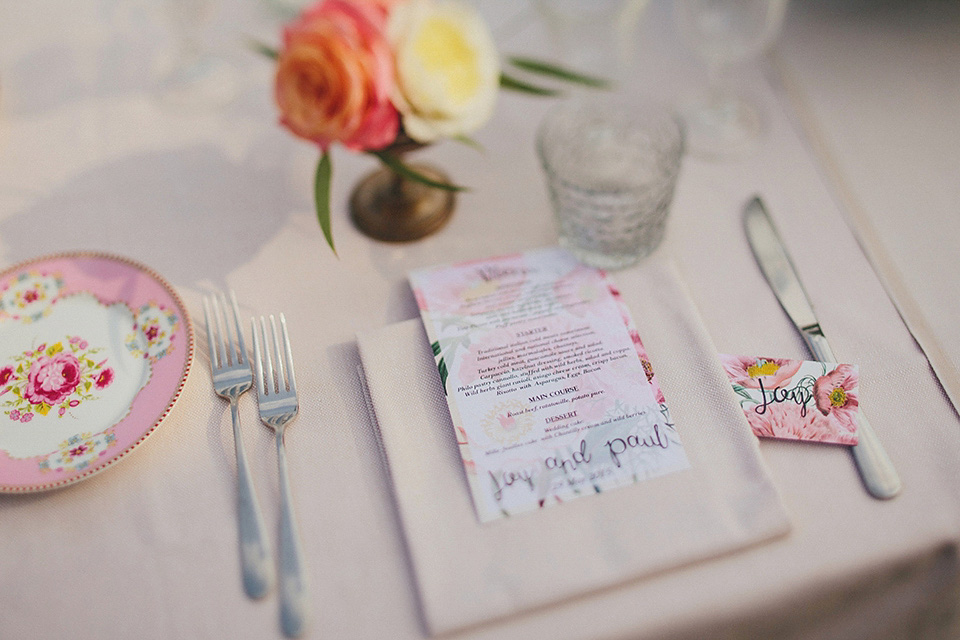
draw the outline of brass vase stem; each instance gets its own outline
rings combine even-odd
[[[366,175],[354,189],[350,199],[350,212],[353,223],[364,234],[378,240],[390,242],[406,242],[419,239],[438,231],[449,219],[454,209],[455,195],[452,191],[432,187],[401,175],[385,167]],[[411,168],[432,180],[449,183],[449,177],[439,169],[421,164],[411,164]]]

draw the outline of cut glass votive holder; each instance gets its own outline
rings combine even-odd
[[[612,270],[627,267],[651,253],[662,241],[684,149],[683,133],[680,121],[671,109],[654,102],[630,102],[607,99],[570,101],[556,106],[545,117],[537,132],[537,151],[543,167],[558,229],[559,243],[587,265]]]

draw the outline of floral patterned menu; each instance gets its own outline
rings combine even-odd
[[[551,248],[492,259],[416,271],[409,275],[439,369],[478,518],[485,522],[631,484],[690,467],[638,333],[618,293],[603,271],[582,266],[566,250]]]

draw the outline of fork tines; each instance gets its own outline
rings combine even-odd
[[[229,307],[226,295],[221,292],[214,295],[205,295],[203,299],[204,314],[209,344],[210,359],[214,368],[218,369],[227,366],[243,364],[246,359],[245,352],[246,348],[240,322],[239,310],[235,294],[231,289]],[[231,308],[233,317],[232,332],[228,313]],[[211,323],[211,308],[213,321]]]
[[[251,318],[255,371],[258,392],[267,396],[274,395],[281,396],[296,396],[296,384],[292,356],[292,351],[285,318],[282,313],[279,315],[281,330],[278,334],[276,318],[272,315],[269,316],[272,340],[268,338],[266,317],[261,316],[259,320],[259,332],[256,319]],[[277,366],[274,370],[274,359],[276,359]],[[281,353],[281,338],[283,347]]]

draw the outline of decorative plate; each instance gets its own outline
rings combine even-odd
[[[0,272],[0,492],[27,492],[47,490],[75,482],[107,468],[135,448],[159,425],[179,396],[193,360],[193,329],[183,304],[171,286],[150,269],[121,257],[90,253],[74,253],[40,258]]]

